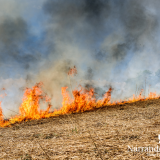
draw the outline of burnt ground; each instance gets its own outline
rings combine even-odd
[[[56,160],[60,159],[71,160],[69,159],[78,160],[89,159],[93,160],[118,159],[135,159],[133,160],[142,159],[160,159],[160,154],[152,152],[149,155],[147,151],[134,152],[130,150],[136,147],[156,147],[160,144],[158,137],[160,133],[160,99],[155,100],[150,100],[143,102],[138,102],[130,104],[127,104],[120,106],[105,107],[94,111],[77,114],[68,115],[46,119],[23,122],[20,124],[15,124],[10,128],[0,128],[0,159],[27,160],[35,159],[40,160],[51,159]]]

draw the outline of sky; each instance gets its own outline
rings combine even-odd
[[[112,98],[116,99],[129,97],[136,92],[136,88],[141,89],[146,85],[146,95],[149,90],[159,93],[160,85],[159,63],[160,53],[160,26],[159,28],[160,19],[159,12],[160,0],[122,0],[64,0],[0,0],[0,77],[0,88],[6,88],[6,90],[0,90],[0,94],[8,93],[6,97],[0,99],[2,102],[2,107],[5,117],[16,114],[10,110],[18,111],[19,106],[22,102],[23,95],[26,87],[31,87],[41,81],[44,83],[43,89],[52,99],[53,108],[60,108],[62,99],[61,92],[61,87],[69,86],[69,82],[67,74],[68,70],[75,65],[77,67],[78,73],[75,77],[71,77],[71,81],[73,88],[80,84],[85,87],[90,88],[94,88],[99,98],[112,86],[113,88]]]

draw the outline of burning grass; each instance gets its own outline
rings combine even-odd
[[[160,132],[159,125],[160,127],[160,99],[155,100],[141,101],[120,105],[110,106],[102,108],[89,112],[59,116],[45,119],[33,120],[25,122],[13,124],[12,127],[0,128],[0,159],[15,159],[19,160],[23,159],[39,159],[37,160],[53,159],[57,160],[64,159],[73,159],[77,160],[82,159],[90,159],[94,160],[109,159],[109,160],[116,159],[159,159],[156,154],[148,156],[146,152],[128,152],[128,146],[132,147],[156,147],[159,143],[158,135]]]
[[[62,92],[63,98],[62,107],[61,109],[52,111],[50,110],[51,106],[49,97],[45,94],[44,95],[41,88],[43,84],[42,83],[38,83],[31,89],[27,88],[24,94],[23,101],[19,109],[20,114],[7,120],[3,119],[2,109],[0,107],[0,126],[2,127],[6,127],[18,122],[30,120],[46,118],[58,116],[66,114],[79,113],[86,112],[84,111],[89,111],[106,106],[121,105],[127,103],[132,103],[138,101],[146,101],[150,99],[159,99],[160,97],[155,93],[150,93],[148,97],[145,98],[142,94],[143,90],[141,90],[141,92],[137,98],[135,95],[127,101],[121,101],[123,100],[111,102],[111,96],[112,88],[111,88],[106,92],[101,100],[96,100],[95,96],[94,89],[87,90],[84,88],[80,86],[80,87],[79,91],[78,89],[72,91],[73,95],[73,98],[70,97],[66,87],[62,87]],[[40,109],[40,100],[41,100],[45,101],[48,105],[47,109],[45,111],[41,110]]]
[[[88,90],[79,85],[79,89],[72,90],[73,97],[70,97],[68,92],[67,89],[69,87],[62,87],[62,97],[63,95],[62,107],[58,110],[51,111],[51,107],[50,100],[51,100],[47,95],[43,93],[42,89],[43,83],[37,83],[37,84],[31,88],[26,88],[23,98],[23,102],[19,108],[19,115],[12,117],[7,120],[5,120],[3,116],[2,110],[0,107],[0,126],[3,127],[8,127],[15,123],[19,123],[23,121],[24,121],[47,118],[52,117],[68,114],[76,113],[80,113],[93,110],[107,106],[122,105],[122,104],[131,103],[139,101],[146,101],[152,99],[159,99],[160,97],[160,96],[155,93],[150,93],[146,99],[143,95],[142,97],[143,88],[140,93],[137,97],[135,95],[127,101],[121,101],[123,100],[111,102],[111,96],[112,88],[110,87],[108,91],[104,94],[103,98],[99,100],[96,100],[95,95],[94,89],[93,88]],[[77,70],[75,66],[68,71],[68,76],[74,75],[77,74]],[[43,100],[48,106],[46,110],[40,110],[40,100]]]

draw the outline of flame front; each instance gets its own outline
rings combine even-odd
[[[1,105],[1,101],[0,103],[0,124],[3,120],[3,115]]]
[[[42,115],[46,112],[44,112],[40,110],[39,112],[39,105],[40,99],[45,99],[46,102],[49,101],[47,96],[46,95],[42,95],[41,85],[42,86],[43,84],[41,83],[36,84],[32,89],[29,89],[27,88],[24,94],[23,102],[20,107],[19,109],[21,116],[22,114],[25,118],[30,119],[37,119],[42,118]],[[48,108],[52,107],[50,105],[47,109],[48,112]]]
[[[101,107],[114,105],[118,105],[126,103],[130,103],[138,101],[144,101],[150,99],[156,99],[160,98],[156,93],[151,92],[147,98],[145,98],[142,94],[143,90],[142,89],[138,97],[134,96],[127,101],[119,101],[111,102],[111,96],[112,88],[109,88],[109,89],[104,95],[102,99],[96,101],[94,89],[87,90],[81,86],[80,85],[80,89],[76,89],[72,91],[73,97],[72,99],[69,95],[69,93],[67,90],[68,87],[62,87],[62,97],[63,95],[62,107],[58,110],[50,111],[51,106],[50,101],[50,100],[45,93],[44,95],[42,89],[42,83],[38,83],[33,87],[31,89],[27,88],[24,94],[23,101],[19,109],[19,115],[18,115],[7,120],[4,120],[4,118],[2,113],[2,109],[0,106],[0,126],[2,127],[6,127],[18,122],[30,120],[37,119],[52,117],[67,114],[75,113],[79,113],[96,109]],[[41,110],[40,109],[40,100],[42,100],[46,102],[48,106],[46,110],[45,111]]]
[[[75,65],[74,67],[69,69],[68,74],[69,75],[71,75],[72,76],[77,74],[77,69]]]

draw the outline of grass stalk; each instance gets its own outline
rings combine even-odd
[[[38,141],[36,141],[39,145],[45,154],[48,160],[51,160],[48,154],[47,155],[47,151],[46,153],[45,151],[41,145]]]
[[[101,160],[103,160],[102,156],[95,142],[94,141],[92,136],[91,135],[90,131],[88,130],[89,135],[91,140],[92,140],[92,144],[93,143],[95,147],[98,152],[98,154]]]

